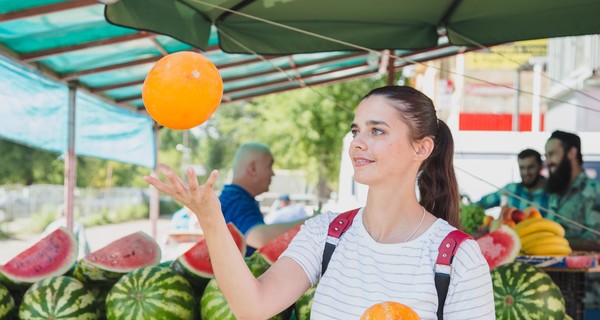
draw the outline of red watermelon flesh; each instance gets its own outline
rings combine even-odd
[[[205,278],[210,278],[214,277],[214,273],[211,262],[206,240],[203,238],[176,260],[188,271],[195,275]],[[246,250],[246,244],[242,234],[233,223],[228,223],[227,226],[229,231],[242,255],[245,256]]]
[[[258,251],[264,258],[268,263],[272,265],[287,248],[292,240],[300,230],[301,226],[299,225],[281,235],[258,250]]]
[[[503,225],[500,228],[481,237],[476,240],[491,270],[501,265],[508,263],[513,262],[519,253],[521,246],[520,236],[509,226]]]
[[[60,227],[21,253],[1,267],[0,271],[8,280],[18,284],[30,284],[51,276],[59,276],[64,274],[73,267],[76,261],[78,253],[78,243],[72,232],[63,227]]]
[[[110,271],[124,273],[140,267],[151,266],[158,264],[161,258],[161,251],[159,246],[154,239],[145,233],[140,231],[129,235],[114,241],[102,248],[89,254],[83,258],[86,262],[96,266],[106,271]]]

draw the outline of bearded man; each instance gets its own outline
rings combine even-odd
[[[547,218],[558,222],[564,227],[566,232],[565,236],[573,250],[600,251],[600,183],[588,177],[583,168],[583,159],[581,151],[581,140],[576,134],[560,131],[554,131],[545,146],[546,158],[546,163],[549,171],[549,175],[546,187],[549,194],[549,212],[571,219],[588,228],[582,228],[553,214],[548,214]],[[600,319],[600,273],[589,273],[585,274],[585,319]]]
[[[575,221],[595,231],[600,233],[600,183],[588,177],[583,168],[583,160],[581,150],[581,141],[578,135],[562,131],[554,131],[545,146],[546,162],[549,173],[546,189],[549,194],[549,212],[555,212],[559,215]],[[598,233],[582,228],[550,214],[549,218],[562,224],[566,232],[566,236],[574,250],[578,248],[581,242],[598,242],[600,238]]]

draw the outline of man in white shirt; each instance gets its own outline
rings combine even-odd
[[[282,194],[278,199],[279,203],[278,205],[278,209],[267,214],[264,218],[265,224],[285,223],[305,219],[309,217],[303,206],[293,204],[288,194]]]

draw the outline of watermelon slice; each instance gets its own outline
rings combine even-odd
[[[513,229],[506,225],[502,225],[496,230],[481,237],[476,240],[491,270],[492,270],[501,265],[508,263],[513,262],[519,253],[521,248],[521,240],[517,233]]]
[[[161,257],[161,251],[159,246],[154,239],[145,233],[140,231],[129,235],[114,241],[102,248],[85,256],[79,262],[74,272],[75,277],[84,282],[115,282],[119,280],[122,275],[140,267],[151,266],[157,265],[160,261]]]
[[[69,271],[76,261],[78,253],[78,242],[72,232],[65,228],[61,227],[52,232],[29,248],[19,254],[0,268],[1,278],[8,286],[19,285],[29,285],[36,282],[51,276],[60,276]]]
[[[302,225],[298,225],[285,233],[281,235],[258,250],[258,252],[271,266],[278,259],[281,254],[285,251],[292,240],[300,230],[301,226]]]
[[[171,268],[177,273],[185,277],[191,284],[196,294],[201,295],[210,279],[214,278],[214,274],[205,238],[201,238],[197,243],[173,262]],[[244,257],[246,250],[246,244],[243,235],[232,222],[227,224],[228,229],[234,240],[240,252]]]

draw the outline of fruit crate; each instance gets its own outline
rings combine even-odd
[[[556,271],[558,269],[552,269],[555,271],[546,270],[548,274],[560,289],[565,300],[565,305],[567,314],[572,317],[573,320],[584,320],[585,306],[584,302],[585,290],[585,272]]]

